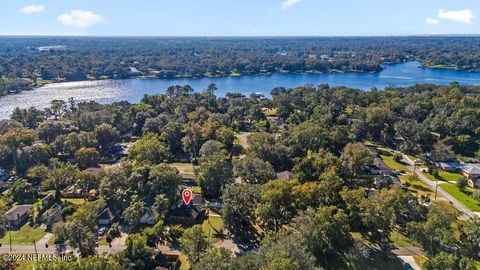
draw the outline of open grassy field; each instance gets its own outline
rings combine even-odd
[[[34,228],[26,224],[18,230],[16,231],[6,232],[4,236],[0,241],[5,245],[8,245],[10,242],[10,238],[9,234],[11,234],[11,236],[12,244],[23,245],[33,245],[33,240],[37,241],[36,242],[45,236],[46,232],[42,229],[38,228]]]
[[[468,208],[473,211],[478,212],[480,211],[480,202],[472,198],[470,195],[472,191],[471,189],[467,189],[464,191],[460,190],[455,184],[447,183],[443,184],[440,184],[440,188],[441,187],[447,192],[464,205]]]

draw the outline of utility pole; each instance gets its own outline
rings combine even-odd
[[[36,257],[38,260],[38,254],[36,246],[35,238],[33,238],[34,249],[35,251]]]
[[[9,235],[9,242],[10,252],[12,252],[12,245],[11,230],[11,222],[8,227]]]

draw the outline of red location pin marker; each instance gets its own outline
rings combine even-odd
[[[184,203],[188,206],[192,198],[192,191],[188,189],[186,189],[182,191],[182,195]]]

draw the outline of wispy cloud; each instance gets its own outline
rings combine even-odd
[[[427,18],[425,22],[427,23],[425,24],[432,25],[436,25],[440,22],[439,19],[432,18],[428,17],[430,18]]]
[[[31,14],[40,13],[44,11],[45,7],[42,5],[28,5],[30,6],[26,6],[20,9],[19,12],[25,14]]]
[[[63,14],[58,17],[58,20],[62,23],[67,26],[72,26],[82,28],[86,28],[92,25],[99,23],[103,20],[102,16],[91,11],[86,11],[78,9],[74,10],[73,10],[68,13]]]
[[[285,0],[282,5],[282,9],[285,9],[283,10],[287,9],[292,6],[300,2],[302,0]]]
[[[467,24],[471,24],[473,20],[476,16],[474,15],[473,11],[469,9],[459,10],[451,10],[449,11],[444,9],[440,9],[439,11],[438,9],[438,17],[442,19],[449,20],[457,22],[459,22]]]

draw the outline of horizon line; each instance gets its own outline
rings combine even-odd
[[[353,38],[357,38],[392,37],[480,37],[480,34],[417,34],[395,35],[75,35],[61,34],[57,35],[53,34],[52,35],[34,34],[0,34],[0,38],[9,37],[63,37],[67,38],[84,37],[113,38],[346,38],[350,37]]]

